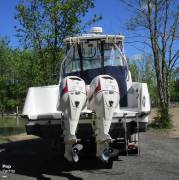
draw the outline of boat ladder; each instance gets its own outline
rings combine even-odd
[[[130,145],[128,139],[127,123],[127,113],[124,113],[123,118],[124,116],[123,120],[124,132],[124,136],[125,148],[126,154],[128,157],[129,152],[128,154],[129,146]],[[136,122],[136,136],[135,141],[130,142],[130,143],[134,143],[135,146],[137,143],[137,154],[139,157],[140,153],[140,142],[139,127],[139,121],[138,114],[137,112],[135,116]]]

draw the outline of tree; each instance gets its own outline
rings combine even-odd
[[[34,85],[36,80],[36,71],[35,67],[36,67],[33,61],[33,55],[31,51],[27,50],[12,49],[9,47],[9,43],[7,39],[8,38],[1,38],[0,41],[0,112],[3,116],[6,111],[6,113],[10,112],[14,112],[16,110],[16,106],[18,106],[22,107],[22,104],[26,95],[28,87]]]
[[[4,113],[7,100],[7,78],[8,74],[7,67],[7,62],[6,62],[8,51],[9,51],[8,46],[8,42],[6,38],[1,38],[0,41],[0,111],[2,115],[2,117]]]
[[[174,102],[179,101],[179,67],[178,67],[176,68],[175,68],[171,75],[169,83],[170,85],[170,89],[171,101],[172,101]]]
[[[159,98],[159,122],[161,127],[170,127],[171,123],[169,112],[170,93],[169,92],[169,78],[178,60],[179,56],[179,52],[178,47],[176,43],[179,37],[179,2],[176,0],[141,0],[135,1],[135,3],[131,5],[131,1],[121,0],[124,3],[131,7],[135,11],[135,15],[131,19],[128,25],[129,30],[135,30],[143,28],[143,34],[146,30],[147,35],[147,39],[143,40],[143,43],[148,44],[152,50],[154,63],[157,82],[157,87]]]
[[[82,27],[81,22],[81,17],[87,13],[89,8],[93,8],[94,4],[93,0],[29,0],[20,2],[16,8],[17,12],[16,18],[19,22],[20,26],[16,27],[18,36],[23,43],[24,47],[33,49],[34,55],[34,59],[36,59],[37,72],[38,82],[37,84],[41,85],[53,83],[58,83],[59,66],[59,62],[63,55],[62,44],[63,46],[63,39],[68,36],[76,34],[80,32]],[[98,20],[97,16],[95,16],[95,20]]]

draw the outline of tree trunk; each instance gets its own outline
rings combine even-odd
[[[167,128],[171,127],[171,122],[169,112],[169,92],[168,85],[169,81],[168,76],[166,68],[163,73],[162,71],[161,73],[160,64],[156,63],[156,73],[157,81],[158,89],[157,87],[159,98],[159,106],[158,110],[159,114],[159,120],[158,118],[159,127],[163,128]],[[156,61],[157,63],[157,59],[153,59]]]

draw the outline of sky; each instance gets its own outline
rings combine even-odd
[[[89,11],[85,17],[84,17],[82,22],[85,22],[89,20],[95,14],[100,15],[104,18],[93,25],[94,26],[100,26],[103,28],[103,32],[109,34],[118,34],[120,33],[126,36],[126,42],[129,41],[130,33],[126,31],[125,24],[126,22],[132,15],[128,9],[123,5],[121,4],[119,0],[95,0],[95,8],[89,10]],[[2,37],[7,36],[10,41],[10,46],[14,48],[20,47],[19,46],[18,38],[15,36],[16,32],[14,26],[18,25],[18,23],[14,18],[14,17],[16,13],[15,7],[19,1],[20,0],[0,0],[0,37]],[[135,56],[142,53],[139,49],[143,49],[144,48],[142,44],[130,44],[126,43],[125,48],[125,49],[127,56],[132,57],[130,56]],[[145,48],[146,52],[147,51],[149,50]]]
[[[0,0],[0,37],[5,36],[7,36],[10,41],[10,45],[13,47],[18,47],[18,40],[15,36],[15,32],[16,34],[14,27],[16,24],[17,23],[14,18],[15,12],[15,7],[18,1],[19,0]]]

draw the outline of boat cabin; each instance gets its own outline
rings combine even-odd
[[[61,77],[62,79],[67,76],[76,76],[80,77],[84,80],[87,85],[97,76],[103,74],[107,74],[113,77],[117,80],[119,86],[120,92],[120,106],[123,107],[127,106],[127,88],[126,81],[128,74],[128,67],[126,59],[124,52],[124,47],[123,42],[125,37],[121,35],[104,35],[98,32],[96,34],[93,29],[91,34],[87,34],[75,37],[65,38],[66,52],[66,57],[62,63],[61,70]]]

